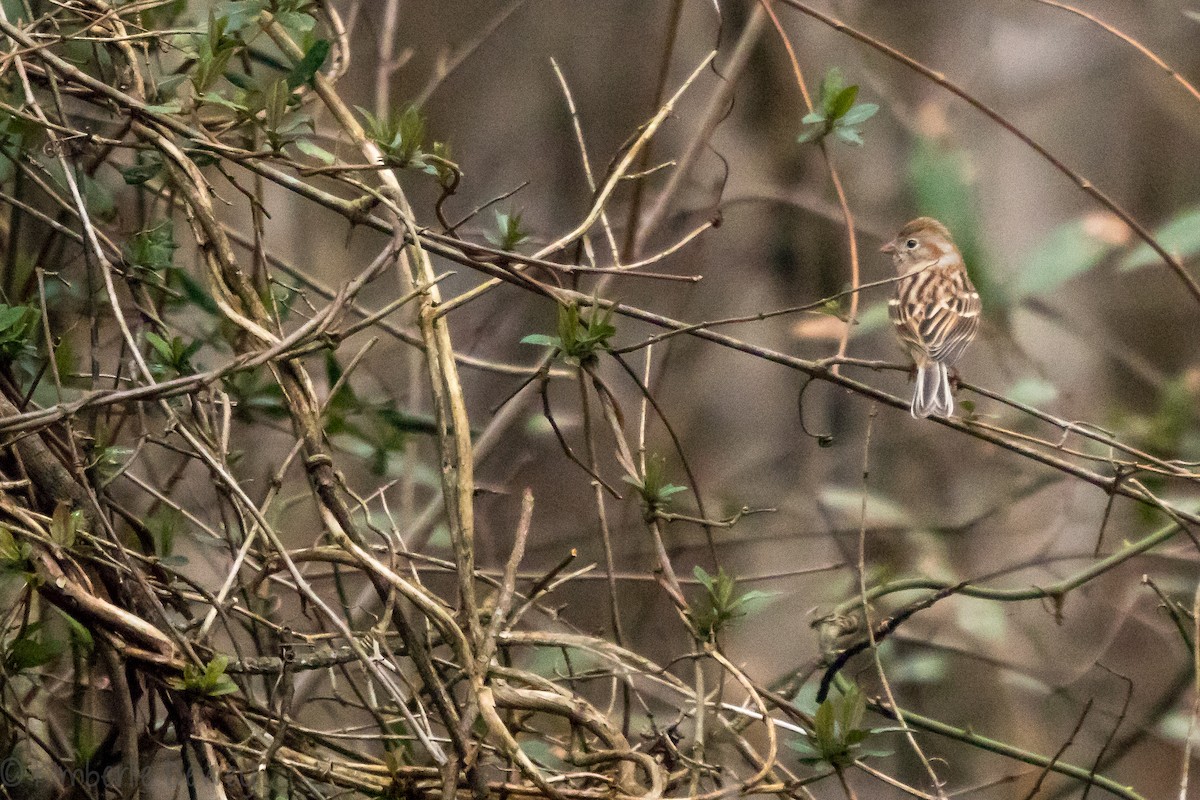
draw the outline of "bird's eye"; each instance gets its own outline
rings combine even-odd
[[[917,240],[913,239],[909,239],[905,242],[905,246],[910,250],[916,248],[918,244]]]

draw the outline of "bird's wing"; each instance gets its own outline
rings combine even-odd
[[[922,359],[951,364],[959,358],[976,333],[981,309],[979,297],[962,269],[941,269],[931,265],[898,282],[896,298],[889,302],[889,313],[899,337],[919,364]]]

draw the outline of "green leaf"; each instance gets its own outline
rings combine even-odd
[[[1089,232],[1087,221],[1080,219],[1058,226],[1044,239],[1024,261],[1012,286],[1011,297],[1015,300],[1033,295],[1044,295],[1050,293],[1077,276],[1095,267],[1115,247],[1112,243],[1101,240]]]
[[[875,492],[867,492],[866,523],[869,527],[906,527],[913,524],[912,517],[905,506]],[[859,488],[850,488],[834,486],[827,486],[819,492],[818,499],[821,505],[857,522],[862,516],[863,489]]]
[[[246,104],[233,101],[218,92],[209,91],[199,95],[197,99],[202,102],[221,106],[237,112],[248,112],[249,108]]]
[[[145,335],[146,340],[153,348],[166,362],[170,362],[174,356],[171,344],[167,342],[164,338],[152,332],[147,332]]]
[[[1155,231],[1154,237],[1165,250],[1181,260],[1186,260],[1200,253],[1200,207],[1192,207],[1176,214],[1171,220]],[[1132,270],[1161,262],[1161,257],[1147,244],[1143,242],[1133,249],[1120,263],[1119,268],[1123,270]]]
[[[135,234],[126,250],[126,257],[131,265],[141,269],[153,272],[165,271],[172,266],[174,252],[178,247],[174,240],[172,223],[164,221],[154,226]]]
[[[438,434],[438,427],[435,419],[431,416],[419,416],[402,412],[391,406],[387,406],[378,410],[378,414],[385,423],[396,431],[402,433],[416,433],[434,435]]]
[[[980,295],[985,312],[1004,308],[1009,302],[993,277],[985,254],[981,246],[980,223],[973,181],[974,171],[964,151],[948,148],[931,137],[919,137],[908,165],[909,179],[917,209],[921,214],[938,219],[950,229],[963,256],[972,281]]]
[[[255,23],[263,10],[270,4],[265,0],[233,0],[217,4],[215,12],[226,20],[225,31],[231,34],[239,32]]]
[[[82,510],[72,508],[69,502],[60,500],[53,512],[49,529],[50,538],[56,543],[64,548],[69,549],[74,545],[79,527],[83,520]]]
[[[826,114],[826,118],[830,120],[839,120],[849,111],[854,104],[859,90],[858,85],[851,85],[841,90],[832,100],[828,105]]]
[[[281,11],[275,16],[280,24],[297,38],[303,38],[303,35],[309,33],[315,28],[316,20],[310,15],[305,13],[294,11]]]
[[[871,749],[859,749],[856,755],[860,758],[886,758],[893,755],[893,751],[889,750]]]
[[[833,130],[833,134],[844,142],[858,146],[862,146],[864,142],[856,128],[841,126],[835,126]]]
[[[317,159],[326,164],[333,164],[336,160],[334,155],[328,151],[309,140],[305,139],[300,139],[294,142],[295,147],[306,155]]]
[[[827,753],[836,748],[838,743],[835,733],[835,711],[833,698],[827,698],[818,708],[814,716],[814,727],[813,734],[818,747],[822,753]]]
[[[851,126],[861,124],[875,115],[879,109],[879,105],[872,103],[862,103],[854,106],[841,116],[838,122],[845,126]]]
[[[185,666],[182,677],[168,679],[168,683],[174,688],[212,697],[222,696],[238,691],[237,685],[224,673],[230,659],[223,655],[217,655],[201,669],[191,664]]]
[[[158,175],[162,168],[162,163],[157,156],[146,156],[144,162],[122,169],[121,173],[125,183],[129,185],[141,185]]]
[[[28,543],[16,539],[7,527],[0,526],[0,568],[6,571],[26,571],[31,567],[29,560],[32,550]]]
[[[819,761],[823,760],[818,751],[805,741],[796,739],[798,740],[790,740],[786,741],[786,746],[802,755],[802,760],[809,761]]]
[[[21,321],[28,309],[26,306],[12,306],[12,307],[0,305],[0,333],[5,332],[12,328]]]
[[[751,590],[741,595],[738,599],[738,603],[747,607],[761,603],[773,599],[780,594],[774,591],[756,590]]]
[[[522,216],[521,212],[513,213],[507,213],[497,210],[495,214],[497,228],[496,232],[485,234],[488,241],[498,248],[507,251],[511,251],[528,239],[528,234],[522,227]]]
[[[33,342],[39,331],[37,324],[40,317],[40,310],[31,306],[8,306],[0,303],[0,360],[6,359],[12,361],[33,352]]]
[[[858,728],[865,714],[866,706],[866,699],[857,686],[853,686],[841,697],[839,712],[839,723],[845,744],[851,744],[848,734]]]
[[[94,640],[90,631],[85,626],[72,616],[54,606],[55,609],[64,620],[67,625],[72,641],[89,654],[94,650]]]
[[[811,125],[813,124],[824,123],[826,118],[820,111],[814,111],[805,115],[801,120],[801,124]]]
[[[711,592],[714,592],[714,586],[712,578],[701,566],[696,565],[693,570],[693,574],[697,580]]]
[[[835,102],[845,87],[845,81],[842,71],[836,67],[832,67],[827,70],[820,87],[821,103],[825,119],[830,119],[836,116],[832,113]]]
[[[557,337],[541,334],[529,334],[521,339],[519,343],[533,345],[553,347],[561,349],[561,340]]]
[[[1059,393],[1057,387],[1051,383],[1041,378],[1031,376],[1019,379],[1006,393],[1009,398],[1019,403],[1036,407],[1045,405],[1055,400]]]
[[[312,44],[298,63],[287,77],[287,86],[293,90],[302,85],[311,84],[315,76],[326,60],[331,49],[331,43],[327,40],[321,39]]]
[[[18,672],[43,666],[55,660],[65,649],[65,642],[46,638],[40,634],[41,623],[31,623],[21,635],[9,644],[4,657],[5,666],[12,672]]]
[[[852,728],[847,731],[844,737],[844,741],[847,747],[852,747],[866,740],[873,733],[869,730],[858,728]]]

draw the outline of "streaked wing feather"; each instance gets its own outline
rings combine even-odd
[[[951,365],[961,356],[977,331],[981,307],[979,297],[964,272],[924,269],[899,282],[895,302],[889,304],[889,313],[900,339],[918,363],[925,359]]]
[[[950,365],[959,359],[978,330],[980,307],[978,295],[967,285],[963,290],[956,293],[945,308],[939,309],[937,327],[931,328],[930,334],[925,336],[929,354],[934,360]]]

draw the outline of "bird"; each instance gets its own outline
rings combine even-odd
[[[889,314],[901,343],[916,364],[916,383],[910,409],[913,418],[926,418],[932,415],[950,416],[955,409],[948,370],[962,355],[977,333],[982,308],[979,294],[970,280],[963,258],[948,229],[939,221],[930,217],[919,217],[904,225],[894,239],[883,245],[881,251],[891,255],[899,277],[894,298],[888,301]]]

